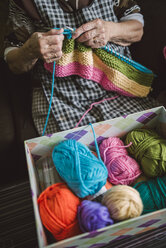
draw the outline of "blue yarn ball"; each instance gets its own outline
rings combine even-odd
[[[78,197],[83,198],[86,196],[95,194],[105,185],[108,176],[108,172],[106,167],[102,161],[98,159],[95,155],[94,156],[88,147],[74,140],[65,140],[56,145],[53,150],[52,154],[52,158],[55,166],[59,174],[68,185],[70,188]]]

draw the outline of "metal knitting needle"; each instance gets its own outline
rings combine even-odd
[[[67,26],[64,28],[69,29],[73,34],[75,31],[75,29]]]
[[[68,29],[69,30],[73,33],[75,32],[75,29],[67,26],[65,26],[64,29]],[[52,29],[52,28],[45,27],[44,30],[48,31]],[[61,28],[57,28],[57,30],[59,29]]]

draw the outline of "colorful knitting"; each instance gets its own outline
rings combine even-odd
[[[139,70],[131,64],[127,63],[120,58],[101,48],[97,49],[93,49],[85,46],[81,43],[79,43],[72,39],[65,39],[63,45],[63,55],[60,60],[56,62],[55,73],[55,77],[65,77],[73,75],[78,75],[86,79],[94,81],[98,83],[105,89],[109,91],[114,91],[120,94],[132,97],[146,97],[150,91],[154,75],[150,70],[144,71]],[[53,63],[45,63],[44,67],[52,73],[53,69]]]

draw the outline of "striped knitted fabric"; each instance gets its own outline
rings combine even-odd
[[[79,43],[72,39],[65,39],[63,45],[63,55],[60,60],[56,62],[55,73],[55,77],[65,77],[73,75],[78,75],[83,78],[91,80],[98,83],[105,89],[109,91],[114,91],[120,94],[132,97],[146,97],[151,89],[151,85],[155,74],[151,73],[142,71],[136,68],[131,64],[127,63],[120,58],[101,48],[97,49],[93,49],[85,46],[81,43]],[[53,71],[53,63],[44,63],[45,68],[51,72]]]

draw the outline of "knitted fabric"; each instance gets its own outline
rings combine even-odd
[[[114,91],[120,94],[132,97],[146,97],[150,91],[152,82],[154,77],[153,73],[147,73],[135,68],[133,65],[127,63],[120,58],[100,48],[98,49],[92,49],[83,45],[82,43],[79,43],[72,39],[65,39],[63,46],[63,55],[60,60],[56,62],[55,73],[55,77],[65,77],[73,75],[78,75],[86,79],[91,80],[98,83],[105,89],[109,91]],[[53,68],[53,63],[45,63],[45,68],[51,72],[52,72]]]

